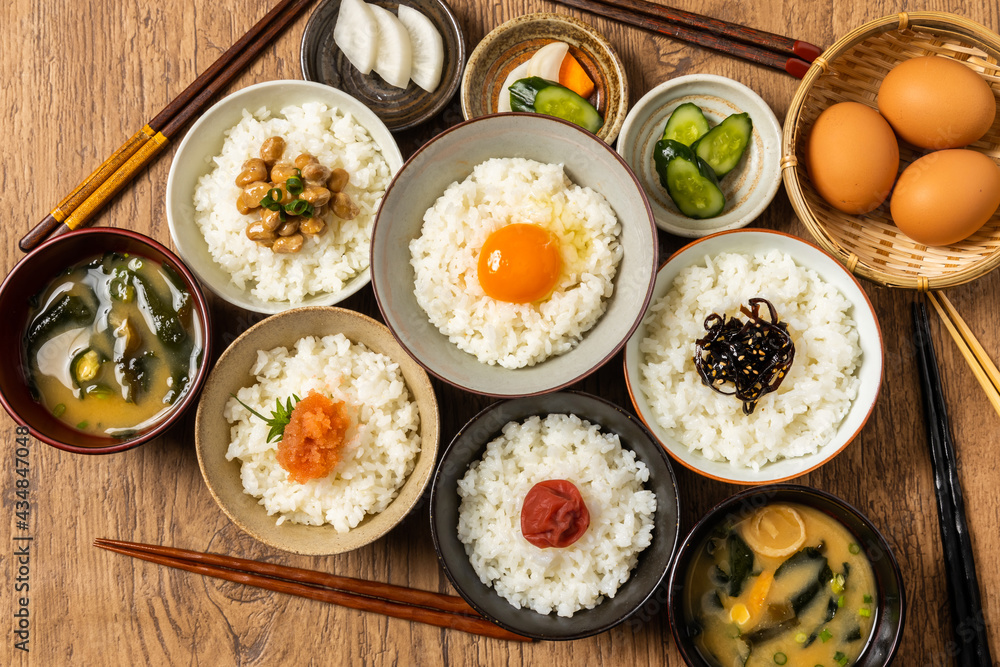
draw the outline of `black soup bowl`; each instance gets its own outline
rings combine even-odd
[[[18,425],[27,428],[31,435],[57,448],[77,453],[104,454],[126,450],[153,439],[171,427],[195,401],[208,372],[208,352],[211,348],[209,309],[196,279],[174,253],[147,236],[123,229],[100,228],[75,231],[49,240],[24,257],[10,272],[0,287],[0,309],[8,325],[0,329],[0,402]],[[36,399],[27,379],[25,337],[33,298],[69,269],[106,252],[117,252],[151,260],[168,267],[190,295],[190,304],[194,314],[191,335],[195,337],[194,348],[198,356],[197,370],[189,380],[185,391],[159,420],[125,436],[114,437],[80,431],[61,421]]]
[[[664,450],[638,420],[619,407],[600,398],[579,392],[565,391],[540,396],[515,399],[496,403],[479,413],[459,432],[443,455],[432,483],[430,518],[435,549],[449,579],[465,600],[485,617],[505,629],[524,636],[547,640],[568,640],[590,636],[607,630],[623,622],[644,606],[665,579],[678,539],[678,498],[675,477]],[[458,482],[465,474],[471,464],[481,459],[489,442],[498,437],[506,424],[548,414],[571,414],[600,427],[602,432],[617,434],[623,449],[632,450],[648,469],[649,477],[643,487],[654,492],[657,500],[651,544],[638,555],[638,562],[613,598],[606,598],[591,609],[581,609],[569,617],[558,616],[554,611],[546,616],[526,607],[516,608],[481,581],[474,569],[458,536],[459,508]]]
[[[902,639],[905,617],[905,594],[901,570],[889,544],[876,527],[854,507],[834,495],[809,487],[787,484],[777,484],[753,488],[730,497],[708,512],[695,526],[681,544],[670,573],[667,604],[670,624],[676,643],[686,664],[692,667],[720,667],[714,662],[708,661],[696,647],[697,626],[685,611],[685,591],[688,575],[700,548],[719,526],[749,518],[757,510],[771,503],[793,503],[815,509],[833,518],[848,530],[871,565],[875,581],[874,625],[864,649],[852,666],[857,667],[884,667],[891,663]],[[794,664],[789,655],[789,664]]]

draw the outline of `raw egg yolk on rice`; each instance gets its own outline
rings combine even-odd
[[[544,299],[552,292],[558,280],[562,264],[558,241],[550,232],[538,225],[526,223],[514,223],[499,228],[489,235],[482,248],[478,263],[478,279],[485,293],[494,299],[516,303],[528,303]]]

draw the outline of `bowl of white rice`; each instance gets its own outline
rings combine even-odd
[[[618,351],[638,323],[651,292],[657,261],[657,230],[643,189],[621,157],[604,143],[572,123],[536,114],[505,113],[473,119],[447,130],[420,148],[406,163],[388,189],[375,224],[371,259],[373,288],[385,321],[406,350],[434,376],[468,391],[500,397],[537,395],[567,386],[601,366]],[[502,273],[506,256],[494,265],[495,252],[527,247],[525,265],[555,268],[508,280]],[[514,228],[531,229],[549,242],[544,248],[538,244],[489,245]],[[523,287],[542,288],[531,297],[497,293],[497,286],[483,281],[483,258],[500,271],[493,280],[501,290],[517,292]]]
[[[759,484],[780,481],[803,475],[833,458],[857,436],[875,407],[883,372],[883,348],[880,328],[874,309],[859,282],[836,259],[810,243],[783,233],[766,230],[739,230],[712,235],[682,248],[661,267],[648,312],[625,348],[625,378],[637,414],[677,462],[707,477],[738,484]],[[769,300],[794,346],[794,359],[775,390],[762,395],[748,415],[741,400],[732,394],[735,387],[727,379],[717,392],[704,383],[695,363],[696,340],[708,338],[706,319],[713,314],[751,322],[741,308],[757,297]],[[760,319],[770,321],[766,309]]]
[[[538,639],[563,640],[589,636],[613,628],[649,604],[646,614],[634,617],[639,626],[658,611],[658,603],[650,598],[662,582],[678,540],[678,500],[675,477],[664,451],[635,417],[603,399],[577,392],[558,392],[539,397],[514,399],[492,405],[471,420],[458,434],[444,454],[433,481],[431,497],[431,529],[438,555],[449,579],[462,596],[485,617],[513,632]],[[589,514],[589,524],[572,544],[540,547],[523,535],[525,500],[538,483],[564,479],[574,485]]]
[[[204,284],[229,303],[257,312],[273,313],[295,307],[333,305],[359,290],[370,281],[369,248],[375,216],[388,184],[403,162],[392,134],[371,110],[344,92],[319,83],[286,79],[253,85],[228,96],[209,109],[188,131],[174,157],[167,183],[166,208],[169,231],[180,255]],[[313,154],[324,167],[345,169],[351,177],[344,191],[358,207],[358,215],[347,221],[328,211],[320,215],[327,225],[323,234],[307,238],[299,253],[279,254],[247,237],[246,226],[257,219],[256,211],[242,215],[235,205],[242,189],[234,183],[248,159],[257,157],[264,141],[278,135],[287,142],[283,159],[291,160],[301,153]]]
[[[196,422],[196,448],[203,477],[218,505],[240,528],[268,545],[303,555],[326,555],[352,550],[378,539],[401,521],[420,499],[434,469],[439,435],[439,419],[435,395],[427,374],[401,350],[385,326],[357,312],[331,307],[296,308],[263,320],[243,333],[220,357],[201,395]],[[305,398],[315,392],[341,404],[348,423],[336,464],[329,473],[298,480],[285,464],[280,449],[284,435],[269,442],[269,425],[256,414],[270,419],[278,404]]]

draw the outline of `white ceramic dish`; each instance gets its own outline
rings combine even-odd
[[[277,113],[283,107],[317,100],[351,114],[357,122],[364,126],[379,146],[392,174],[400,170],[403,160],[393,136],[373,112],[354,98],[341,91],[319,83],[295,80],[281,80],[261,83],[243,89],[223,99],[212,107],[192,126],[179,146],[173,160],[167,181],[166,210],[170,235],[185,263],[210,290],[230,303],[248,310],[269,314],[301,306],[326,306],[335,304],[359,290],[370,281],[370,270],[365,270],[353,279],[339,292],[316,294],[295,305],[285,301],[263,301],[233,284],[229,275],[211,257],[207,244],[194,219],[194,192],[199,178],[211,169],[213,157],[220,153],[224,142],[224,133],[240,121],[244,109],[256,110],[265,107]]]
[[[695,74],[675,78],[656,86],[640,99],[627,115],[618,138],[617,149],[635,173],[647,194],[659,229],[681,236],[695,238],[718,232],[744,227],[758,217],[773,199],[780,185],[781,127],[774,113],[763,99],[746,86],[729,78],[707,74]],[[753,123],[753,137],[740,164],[719,181],[727,202],[722,214],[714,218],[702,220],[689,218],[680,213],[661,184],[653,163],[653,150],[669,117],[678,106],[688,101],[700,107],[713,127],[731,114],[747,112]]]
[[[625,349],[625,375],[630,396],[638,415],[676,461],[700,474],[720,481],[741,484],[759,484],[777,482],[800,476],[820,466],[833,458],[857,436],[873,410],[880,388],[883,371],[883,348],[880,328],[874,309],[859,282],[834,258],[813,244],[780,232],[751,229],[720,233],[689,244],[673,255],[659,270],[650,303],[656,303],[666,293],[681,270],[689,266],[701,264],[706,256],[714,256],[723,252],[751,253],[777,249],[790,255],[798,265],[815,271],[824,280],[834,285],[851,302],[862,351],[862,361],[857,373],[860,382],[857,396],[832,439],[814,454],[770,462],[756,472],[749,468],[732,466],[728,461],[712,461],[673,438],[657,422],[653,410],[640,386],[642,357],[638,346],[647,335],[646,323],[642,322],[630,338]]]
[[[386,323],[407,352],[435,376],[465,390],[502,398],[546,393],[578,381],[608,361],[623,346],[645,310],[655,277],[658,250],[655,224],[641,187],[620,157],[600,139],[571,123],[542,115],[523,113],[505,113],[479,117],[450,128],[420,148],[409,160],[390,185],[377,218],[372,240],[372,285]],[[517,157],[564,165],[566,175],[575,183],[602,193],[615,211],[622,229],[619,237],[623,252],[605,313],[572,350],[529,367],[511,370],[498,365],[487,365],[457,347],[432,324],[416,300],[409,242],[421,234],[424,214],[452,182],[464,180],[476,166],[490,158]]]

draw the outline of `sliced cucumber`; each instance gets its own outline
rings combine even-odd
[[[751,137],[753,128],[752,121],[746,112],[739,114],[734,114],[729,116],[699,139],[692,147],[697,155],[711,166],[716,176],[720,178],[736,167],[743,155]]]
[[[710,131],[709,124],[700,107],[692,103],[684,103],[677,107],[672,113],[664,127],[662,139],[669,139],[680,142],[686,146],[690,146]]]
[[[658,141],[654,151],[654,159],[661,182],[680,211],[686,216],[699,219],[711,218],[721,214],[725,206],[725,197],[718,185],[718,180],[712,168],[688,147],[676,141],[667,139]]]
[[[398,10],[398,18],[406,28],[411,41],[412,65],[410,78],[418,86],[428,92],[433,92],[440,82],[444,58],[443,40],[432,21],[419,11],[407,5],[400,4]]]
[[[537,77],[530,77],[513,82],[510,88],[511,107],[513,111],[534,112],[557,117],[573,123],[593,133],[597,132],[603,126],[604,120],[596,109],[586,100],[571,90],[559,84]]]

